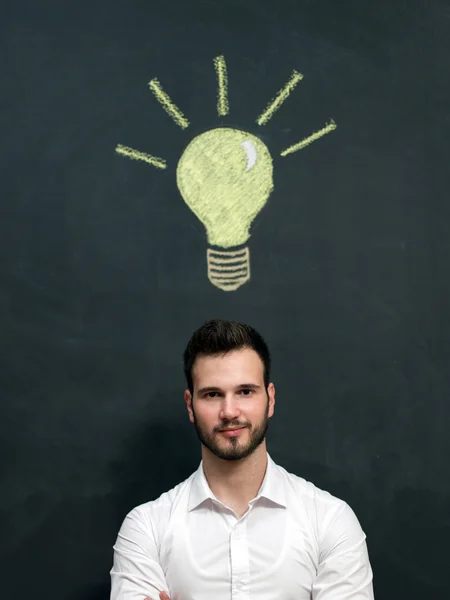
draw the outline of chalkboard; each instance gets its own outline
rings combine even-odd
[[[449,141],[450,3],[445,1],[291,0],[190,0],[38,2],[19,0],[4,5],[1,22],[2,72],[2,180],[0,231],[1,446],[0,553],[2,599],[107,600],[114,539],[127,512],[140,503],[154,499],[190,475],[200,463],[200,446],[184,409],[182,353],[190,334],[208,318],[230,318],[249,323],[264,335],[272,352],[278,403],[268,433],[268,451],[276,463],[350,503],[367,535],[377,600],[443,598],[450,594],[449,553],[450,519],[450,361],[449,342],[450,258]],[[242,178],[255,176],[248,188],[233,188],[233,202],[221,186],[228,147]],[[214,178],[194,172],[211,131],[218,170]],[[217,232],[206,229],[217,197],[225,202],[214,218]],[[267,156],[258,177],[255,159]]]

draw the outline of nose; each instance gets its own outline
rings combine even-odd
[[[239,403],[233,395],[226,395],[221,405],[220,418],[227,421],[230,421],[238,418],[240,414],[240,410]]]

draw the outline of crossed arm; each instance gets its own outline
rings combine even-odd
[[[149,600],[160,600],[160,593],[169,590],[159,559],[159,554],[152,524],[149,517],[138,508],[130,512],[123,521],[114,546],[113,566],[110,572],[111,578],[111,589],[110,600]]]
[[[319,562],[316,575],[311,588],[311,600],[374,600],[372,581],[372,573],[364,534],[353,512],[347,504],[342,509],[333,521],[325,529],[321,540]],[[138,513],[133,511],[124,520],[114,547],[114,562],[111,572],[111,600],[171,600],[168,594],[170,591],[159,561],[159,555],[156,542],[152,533],[152,526]]]

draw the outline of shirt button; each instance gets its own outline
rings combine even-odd
[[[236,588],[240,590],[241,588],[242,590],[243,584],[242,582],[241,582],[237,582],[236,587]]]

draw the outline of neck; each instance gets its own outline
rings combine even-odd
[[[251,455],[241,460],[229,461],[218,458],[202,445],[203,470],[209,486],[215,497],[226,504],[235,503],[246,503],[255,498],[262,484],[266,471],[268,459],[265,440]]]

